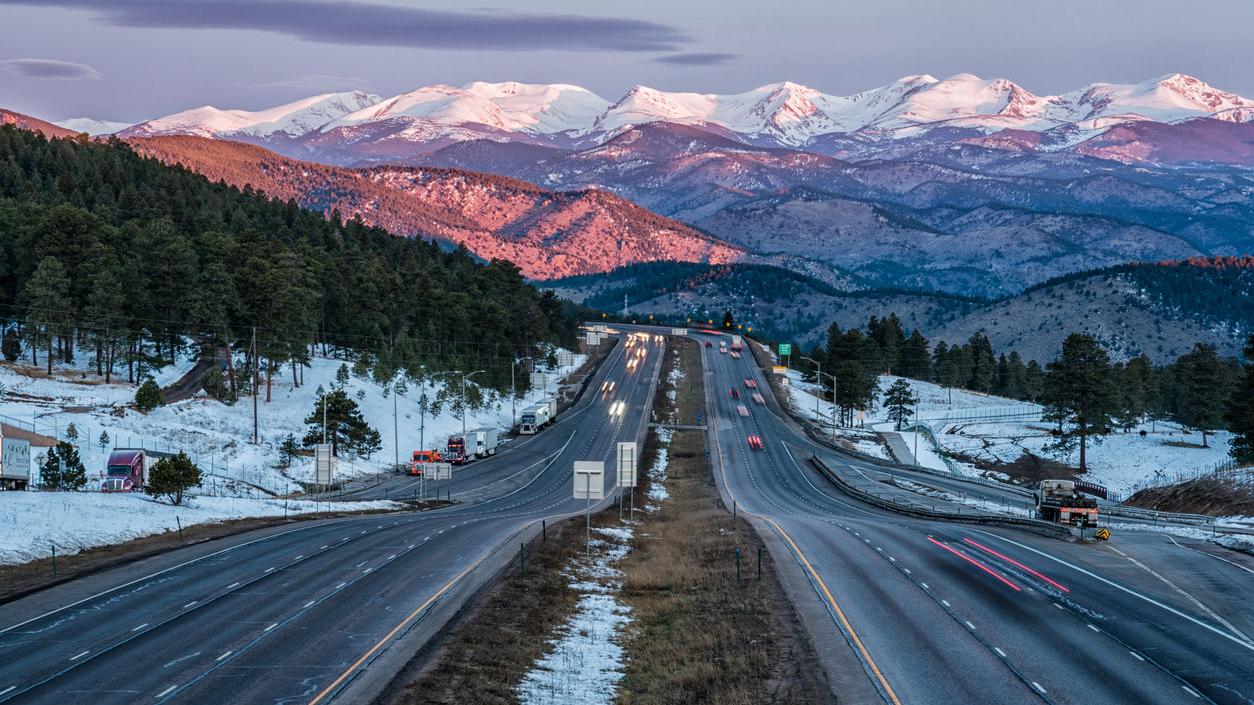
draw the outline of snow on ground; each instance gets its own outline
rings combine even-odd
[[[58,555],[72,554],[91,547],[118,543],[144,536],[177,530],[179,521],[184,527],[246,517],[281,516],[285,514],[285,500],[218,497],[194,497],[187,505],[175,507],[141,494],[112,494],[79,492],[0,492],[0,564],[17,564],[51,556],[53,543]],[[388,501],[338,502],[329,508],[335,511],[355,511],[398,508],[404,505]],[[328,511],[328,503],[291,500],[286,502],[286,512],[292,514]]]
[[[1209,541],[1228,548],[1249,553],[1254,553],[1254,536],[1246,534],[1229,534],[1215,533],[1209,528],[1185,527],[1169,525],[1160,525],[1127,523],[1120,521],[1111,521],[1110,525],[1116,529],[1121,530],[1148,531],[1162,533],[1180,537]]]
[[[1004,463],[1014,462],[1027,452],[1076,467],[1079,463],[1079,449],[1060,456],[1045,451],[1051,440],[1049,425],[1041,422],[1041,405],[957,389],[951,390],[932,383],[906,380],[920,400],[918,419],[932,429],[943,451]],[[1116,432],[1089,444],[1087,458],[1089,466],[1088,479],[1126,496],[1139,487],[1187,479],[1227,461],[1231,434],[1223,431],[1208,435],[1208,448],[1200,448],[1201,436],[1170,422],[1144,423],[1127,433]],[[789,372],[789,391],[797,413],[814,419],[816,399],[812,385],[801,380],[798,371]],[[920,465],[943,470],[947,468],[924,433],[918,441]],[[885,409],[878,403],[866,412],[865,425],[880,432],[894,429]],[[970,463],[951,457],[954,467],[963,474],[987,475]],[[881,403],[884,392],[900,377],[880,376]],[[819,415],[831,419],[832,405],[827,402],[819,402]],[[911,452],[915,447],[913,433],[906,431],[901,434]]]
[[[659,441],[654,462],[647,472],[650,482],[647,497],[648,501],[644,507],[646,511],[653,512],[660,510],[660,504],[670,496],[665,484],[667,476],[669,446],[673,435],[672,429],[659,427],[652,430]]]
[[[111,447],[141,447],[165,451],[185,450],[206,473],[206,492],[249,492],[248,485],[283,493],[290,482],[313,479],[313,458],[298,457],[289,469],[279,470],[279,447],[289,433],[300,442],[307,430],[304,420],[313,410],[319,386],[328,389],[336,385],[336,374],[344,360],[317,356],[304,371],[303,384],[294,388],[288,367],[272,378],[271,401],[266,403],[264,380],[259,393],[258,410],[259,445],[252,445],[253,407],[250,397],[228,406],[202,395],[157,408],[147,415],[125,407],[134,400],[136,387],[125,383],[125,367],[121,382],[107,385],[97,380],[83,351],[73,369],[55,368],[51,379],[26,364],[0,363],[0,395],[5,415],[38,432],[63,438],[71,422],[78,430],[80,453],[91,480],[98,483]],[[357,402],[365,419],[382,436],[382,448],[369,459],[340,455],[337,478],[389,469],[397,455],[403,463],[419,445],[421,385],[410,381],[407,392],[396,397],[372,379],[351,376],[344,388]],[[426,418],[423,442],[427,448],[443,448],[449,435],[462,431],[462,419],[445,404],[439,416]],[[494,398],[485,408],[467,414],[466,428],[495,424],[504,431],[512,425],[512,406],[507,395]],[[537,387],[516,401],[519,415],[524,407],[554,393],[555,381],[585,362],[584,355],[565,355],[567,364],[551,371],[547,394]],[[181,360],[152,374],[162,386],[174,381],[194,365],[192,360]],[[425,390],[431,400],[444,384],[454,384],[455,376],[444,376]],[[102,431],[107,432],[112,443],[103,447],[97,443]],[[32,449],[32,465],[37,465],[41,450]]]
[[[581,593],[575,611],[558,630],[558,634],[549,641],[547,650],[517,686],[516,693],[522,705],[595,705],[613,702],[618,684],[623,676],[623,647],[617,642],[625,626],[631,622],[630,609],[616,598],[622,587],[622,572],[614,566],[629,552],[632,528],[599,527],[593,529],[592,556],[580,556],[570,568],[571,588]]]
[[[942,490],[900,478],[896,478],[892,484],[915,493],[961,505],[972,507],[986,513],[1031,518],[1035,518],[1035,510],[1030,508],[1011,504],[990,501]]]

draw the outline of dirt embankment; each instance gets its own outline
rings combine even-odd
[[[1154,510],[1203,514],[1215,516],[1254,515],[1254,483],[1240,482],[1225,478],[1212,476],[1167,486],[1139,491],[1127,500],[1125,504]]]

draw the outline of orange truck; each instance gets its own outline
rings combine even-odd
[[[409,466],[409,475],[418,476],[422,474],[422,465],[428,463],[433,463],[442,462],[442,456],[438,450],[414,450],[412,454],[411,462]]]

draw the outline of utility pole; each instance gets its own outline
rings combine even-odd
[[[466,381],[475,375],[486,371],[481,369],[470,373],[462,375],[461,384],[462,408],[462,436],[464,441],[467,430],[466,425],[467,400],[466,395]]]
[[[515,371],[515,367],[517,363],[525,360],[535,362],[531,356],[527,356],[522,358],[512,361],[511,366],[511,392],[512,428],[517,425],[516,402]]]
[[[258,437],[258,411],[257,388],[258,384],[257,365],[256,327],[252,328],[251,352],[252,370],[252,388],[254,420],[253,435],[252,443],[256,446],[259,442]]]
[[[398,421],[398,404],[397,399],[398,393],[395,382],[392,389],[392,393],[394,404],[394,467],[399,467],[399,444]]]
[[[816,391],[815,414],[815,421],[816,425],[820,424],[822,417],[820,411],[820,404],[822,388],[822,377],[821,362],[808,357],[802,357],[803,360],[809,361],[816,365],[817,371],[816,376],[817,386]]]

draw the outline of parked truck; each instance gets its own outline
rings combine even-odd
[[[476,459],[494,455],[498,440],[498,429],[494,427],[483,427],[468,431],[464,434],[456,434],[450,437],[447,443],[446,461],[459,465],[467,463]]]
[[[28,440],[9,437],[0,437],[0,490],[26,490],[30,483],[31,466],[30,457],[30,444]]]
[[[554,420],[557,413],[557,403],[555,398],[549,398],[524,409],[520,417],[519,432],[528,435],[535,434]]]
[[[430,463],[436,463],[444,461],[441,454],[438,450],[413,450],[411,460],[408,470],[408,474],[412,476],[418,476],[422,474],[423,466]]]
[[[1084,527],[1094,527],[1098,526],[1098,507],[1096,499],[1082,495],[1076,488],[1076,482],[1069,480],[1041,480],[1036,495],[1036,506],[1039,517],[1045,521]]]
[[[110,455],[106,467],[106,474],[101,486],[102,492],[138,492],[143,490],[149,471],[161,458],[167,457],[171,454],[140,448],[114,448]]]

